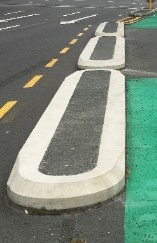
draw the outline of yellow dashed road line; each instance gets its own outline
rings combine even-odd
[[[90,28],[84,28],[84,31],[86,31]]]
[[[75,44],[78,40],[79,39],[74,39],[68,44]]]
[[[2,118],[14,105],[18,102],[16,101],[10,101],[6,103],[0,110],[0,118]]]
[[[60,54],[63,54],[67,52],[67,51],[71,48],[68,47],[64,48],[61,52],[60,50]]]
[[[54,66],[54,64],[59,60],[57,59],[53,59],[44,67],[50,67]]]
[[[80,33],[76,36],[80,36],[79,37],[83,35],[85,33]]]
[[[31,88],[44,76],[42,75],[37,75],[29,81],[23,88]]]

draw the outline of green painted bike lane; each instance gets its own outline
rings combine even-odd
[[[131,79],[127,80],[126,84],[127,98],[126,96],[127,108],[127,170],[126,189],[125,212],[124,226],[125,230],[125,243],[141,243],[148,242],[146,243],[157,242],[157,78],[148,78],[144,79],[140,79]],[[151,16],[141,21],[130,26],[132,28],[157,28],[157,13],[155,16]]]

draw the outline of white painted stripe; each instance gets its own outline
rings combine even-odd
[[[76,12],[74,13],[62,15],[65,16],[63,17],[70,16],[81,13],[82,12]]]
[[[53,7],[63,8],[74,7],[76,6],[68,5],[61,5],[59,6],[55,6]]]
[[[0,22],[5,22],[19,19],[31,17],[35,16],[39,16],[41,14],[32,14],[30,15],[22,16],[10,18],[6,19],[0,20]]]
[[[7,190],[10,200],[19,205],[27,207],[41,208],[43,207],[48,210],[72,208],[89,205],[100,202],[109,198],[118,193],[123,188],[125,181],[125,77],[118,71],[111,70],[110,84],[106,109],[97,164],[97,166],[92,170],[81,174],[69,176],[52,176],[43,174],[37,170],[39,165],[63,115],[77,85],[81,77],[85,71],[78,71],[66,78],[39,121],[19,153],[7,184]]]
[[[7,22],[9,21],[4,20],[0,20],[0,23]]]
[[[107,6],[109,7],[104,7],[106,8],[113,9],[117,9],[119,7],[113,6]]]
[[[5,30],[13,28],[20,27],[20,25],[17,25],[13,26],[9,26],[4,28],[0,28],[0,32],[2,30]]]
[[[19,13],[26,12],[24,11],[15,11],[17,12],[12,12],[6,13],[3,15],[5,15],[18,14]]]
[[[90,8],[95,9],[97,7],[93,6],[88,6],[84,8],[88,8],[89,9]]]
[[[72,24],[83,20],[86,19],[94,17],[95,17],[99,14],[95,14],[93,15],[88,16],[81,18],[76,19],[69,21],[61,21],[60,24]]]

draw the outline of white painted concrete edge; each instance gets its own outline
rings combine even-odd
[[[108,69],[121,69],[125,67],[125,39],[122,37],[118,37],[120,36],[116,37],[116,43],[113,58],[108,60],[90,60],[90,58],[92,54],[99,39],[100,38],[109,38],[107,37],[95,37],[90,39],[80,56],[78,62],[78,67],[81,69],[99,69],[103,68]]]
[[[39,172],[38,169],[39,165],[61,119],[79,80],[84,71],[78,71],[66,78],[37,124],[19,153],[7,183],[7,190],[8,196],[14,203],[25,207],[29,207],[39,209],[44,208],[47,210],[57,210],[80,207],[98,203],[112,197],[122,189],[125,183],[125,78],[120,72],[111,70],[110,84],[103,128],[97,166],[92,170],[88,172],[71,176],[55,176],[45,175]]]
[[[117,31],[112,33],[105,32],[104,27],[105,29],[105,27],[108,22],[103,22],[105,23],[101,23],[98,27],[95,32],[95,36],[119,36],[124,37],[124,23],[117,23],[118,25]]]

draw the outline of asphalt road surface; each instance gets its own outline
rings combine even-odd
[[[4,107],[4,111],[0,118],[0,217],[0,242],[5,243],[19,243],[38,242],[69,243],[74,239],[78,238],[83,239],[90,243],[120,243],[124,242],[123,226],[124,222],[124,198],[125,196],[123,192],[119,195],[108,201],[96,206],[83,210],[67,212],[58,215],[56,214],[39,216],[13,206],[8,202],[6,192],[6,184],[17,155],[19,151],[46,108],[61,84],[65,77],[77,70],[77,61],[79,56],[89,39],[94,36],[95,30],[99,24],[106,21],[113,22],[128,16],[128,13],[134,9],[146,5],[142,0],[128,1],[124,0],[119,1],[93,0],[4,0],[0,2],[0,108]],[[52,59],[59,59],[52,67],[45,67]]]

